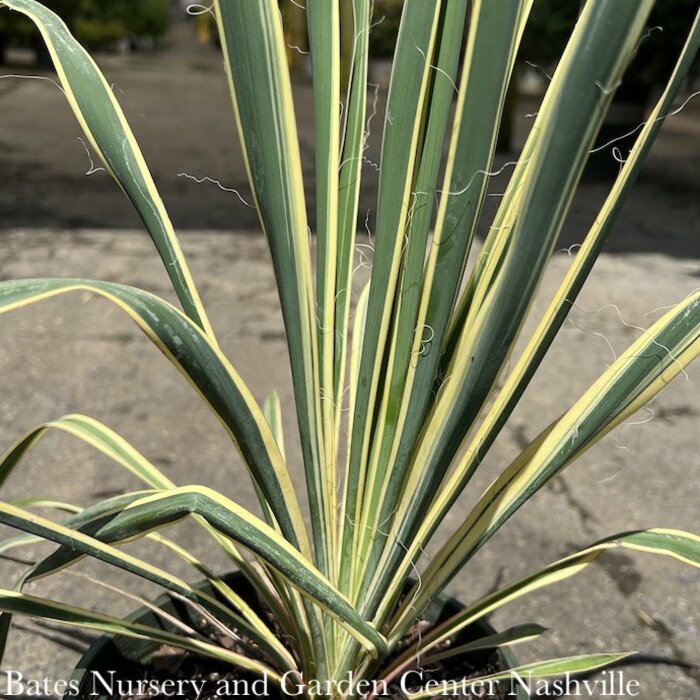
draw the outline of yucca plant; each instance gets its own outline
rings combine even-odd
[[[0,545],[3,552],[40,540],[56,542],[59,548],[29,568],[17,585],[0,591],[4,636],[15,613],[165,644],[262,675],[278,686],[284,678],[303,678],[310,696],[314,681],[326,684],[319,695],[358,697],[360,681],[395,682],[407,669],[538,636],[537,626],[516,627],[461,648],[448,645],[456,633],[508,602],[576,574],[610,547],[659,553],[700,566],[700,537],[675,530],[646,530],[613,535],[479,599],[437,626],[416,634],[415,624],[453,578],[509,519],[540,488],[663,389],[700,351],[700,293],[695,292],[643,333],[568,410],[541,432],[484,492],[426,566],[421,555],[508,420],[576,299],[655,138],[700,44],[700,17],[696,19],[673,74],[635,143],[560,287],[517,358],[510,355],[556,241],[603,117],[642,35],[653,0],[588,0],[566,48],[474,265],[467,265],[477,223],[482,215],[504,99],[532,0],[405,0],[385,114],[371,280],[353,302],[359,186],[366,156],[367,78],[371,0],[352,0],[352,64],[348,84],[341,84],[340,0],[305,1],[314,84],[316,145],[315,246],[311,245],[283,30],[277,0],[215,0],[213,5],[252,192],[271,254],[285,324],[310,516],[308,528],[285,458],[279,401],[273,395],[261,408],[221,349],[140,149],[106,80],[58,17],[35,0],[2,0],[9,11],[22,13],[36,24],[48,45],[67,98],[91,144],[139,213],[166,268],[181,309],[142,289],[87,279],[23,279],[0,283],[0,310],[7,311],[75,290],[89,290],[119,306],[196,389],[242,454],[260,501],[260,518],[219,492],[194,484],[177,485],[122,438],[92,418],[70,414],[27,432],[1,459],[0,480],[4,481],[47,430],[66,432],[91,445],[140,479],[147,488],[70,511],[59,523],[32,512],[45,501],[0,504],[0,521],[24,533]],[[235,638],[233,647],[181,626],[148,626],[25,594],[24,585],[65,569],[88,555],[159,585]],[[191,553],[161,534],[169,525],[186,517],[205,530],[252,585],[257,599],[244,599]],[[169,548],[211,584],[211,594],[122,549],[122,543],[148,537]],[[537,676],[591,671],[621,659],[623,653],[551,659],[516,669]],[[417,700],[443,691],[416,685],[409,696]],[[352,688],[333,685],[351,674]],[[455,679],[458,691],[476,681]]]

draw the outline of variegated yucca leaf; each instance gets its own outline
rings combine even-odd
[[[8,504],[0,504],[0,523],[5,524],[63,545],[59,550],[28,572],[27,581],[47,575],[86,555],[100,559],[165,586],[172,585],[182,586],[156,567],[139,561],[108,544],[129,541],[195,514],[205,519],[220,532],[253,551],[273,568],[281,573],[297,588],[325,610],[375,654],[385,648],[384,641],[371,624],[364,622],[349,604],[322,575],[310,566],[298,552],[260,520],[221,495],[204,487],[182,487],[134,501],[125,508],[90,521],[78,529],[67,528]],[[185,586],[185,594],[194,595],[194,589]]]
[[[14,613],[173,646],[279,680],[283,672],[301,673],[306,680],[395,678],[418,662],[447,663],[455,656],[534,640],[545,630],[537,625],[522,625],[450,648],[454,635],[502,605],[576,574],[613,546],[654,552],[700,566],[700,538],[677,530],[648,530],[609,537],[487,596],[405,644],[406,633],[458,572],[536,491],[651,399],[700,352],[700,293],[695,292],[641,335],[565,413],[551,423],[495,480],[425,567],[422,553],[492,446],[537,371],[598,257],[665,118],[671,112],[700,46],[700,12],[673,71],[568,272],[529,339],[520,335],[605,115],[645,29],[654,0],[586,0],[534,123],[492,220],[486,222],[484,204],[516,59],[534,0],[405,0],[384,114],[368,110],[368,78],[372,4],[370,0],[306,0],[305,9],[314,97],[315,183],[305,183],[279,0],[214,0],[209,11],[216,22],[250,189],[270,251],[288,343],[297,431],[275,392],[261,406],[219,346],[166,210],[130,127],[104,75],[57,15],[36,0],[0,0],[3,12],[18,12],[35,24],[47,46],[69,104],[91,146],[138,212],[161,258],[183,311],[147,291],[111,282],[65,278],[0,281],[0,313],[78,290],[103,297],[126,313],[208,404],[241,454],[259,500],[260,518],[224,495],[199,485],[204,464],[191,465],[191,484],[178,485],[120,436],[91,417],[70,414],[35,427],[9,448],[0,461],[0,486],[15,474],[47,431],[62,432],[95,448],[147,488],[81,508],[45,494],[0,504],[0,522],[22,532],[0,543],[0,556],[46,540],[59,545],[0,590],[0,653]],[[239,634],[242,647],[231,651],[171,618],[168,632],[25,594],[25,583],[65,572],[88,556],[158,585],[218,627]],[[207,552],[192,552],[163,531],[185,518],[203,528],[253,586],[258,600],[246,600],[205,564]],[[591,672],[625,658],[626,654],[597,654],[536,662],[512,670],[536,678]],[[210,585],[206,590],[124,550],[123,543],[150,540]],[[356,230],[374,220],[372,272],[362,292],[355,276]],[[292,439],[300,443],[310,528],[291,477]],[[361,180],[368,167],[379,172],[374,216],[359,211]],[[371,127],[382,122],[381,159],[372,163],[367,154]],[[456,681],[455,689],[510,676],[502,673]],[[476,256],[472,257],[477,227],[485,223],[489,230]],[[35,513],[39,508],[63,512],[61,523]],[[419,687],[408,697],[418,700],[437,693]],[[525,348],[503,376],[515,346]],[[140,598],[110,584],[112,593]],[[316,211],[306,210],[312,193]],[[416,571],[421,584],[408,585]]]
[[[106,426],[91,418],[77,414],[64,416],[60,419],[46,423],[32,430],[5,454],[0,461],[0,487],[36,443],[50,430],[63,431],[90,445],[133,474],[155,490],[173,489],[176,485],[124,439]],[[248,573],[257,592],[271,607],[275,607],[275,600],[270,595],[263,576],[257,571],[254,576],[250,564],[240,553],[233,542],[216,531],[204,520],[195,516],[195,520],[210,534],[238,568]],[[257,625],[258,617],[243,600],[220,581],[215,585],[223,597],[228,599],[236,609],[242,610],[245,615],[253,615]],[[211,573],[204,570],[201,563],[184,550],[178,549],[175,553],[186,559],[211,581]],[[38,507],[37,499],[21,499],[12,503],[21,507],[33,506]],[[54,504],[42,499],[41,507],[56,507],[66,510],[66,504]],[[81,510],[83,517],[92,517],[92,506]],[[98,504],[100,509],[113,507],[110,500]],[[159,537],[160,542],[174,549],[176,544]],[[0,543],[0,552],[11,542]],[[70,526],[77,527],[80,521],[75,519]],[[133,501],[134,495],[128,497]]]
[[[387,382],[382,439],[374,455],[375,465],[380,472],[367,528],[376,540],[366,566],[371,573],[385,540],[376,524],[384,523],[397,506],[415,443],[420,433],[431,394],[440,356],[436,349],[442,345],[445,329],[466,261],[488,180],[485,174],[490,170],[506,88],[531,2],[510,2],[500,6],[493,3],[481,2],[475,4],[464,53],[465,68],[458,90],[455,121],[460,130],[452,138],[435,229],[428,254],[427,264],[423,267],[431,201],[437,190],[433,171],[432,191],[425,192],[423,206],[413,214],[406,254],[405,269],[398,300],[394,356],[389,370],[400,374],[393,383]],[[431,168],[435,167],[435,145],[427,154],[432,157]],[[450,95],[455,88],[447,80]],[[422,232],[413,230],[422,223]],[[422,185],[418,192],[424,192],[427,185]],[[414,260],[409,257],[415,247]]]
[[[384,355],[390,356],[395,296],[401,273],[401,265],[413,213],[417,203],[415,187],[417,180],[429,190],[437,173],[426,163],[422,170],[423,156],[435,158],[433,138],[445,132],[446,124],[439,116],[439,108],[432,114],[431,101],[437,80],[446,78],[442,73],[435,78],[434,62],[449,64],[453,57],[438,56],[441,25],[445,17],[456,22],[460,14],[455,2],[406,0],[395,55],[385,114],[375,233],[375,247],[359,372],[361,380],[358,385],[349,443],[345,499],[346,516],[342,523],[340,586],[344,589],[358,591],[358,572],[354,574],[349,567],[352,562],[363,559],[360,549],[366,536],[364,510],[376,508],[372,469],[370,465],[373,437],[383,435],[382,424],[374,425],[376,414],[381,418],[386,414],[380,402],[385,377],[382,372]],[[445,41],[455,55],[459,50],[459,42],[448,36]]]
[[[0,461],[0,487],[26,456],[29,451],[51,430],[64,432],[90,445],[155,489],[165,489],[174,487],[174,483],[169,479],[122,438],[100,422],[85,416],[75,414],[64,416],[60,419],[42,424],[29,432],[7,451]]]
[[[426,481],[431,478],[427,470],[417,470],[404,489],[412,497],[403,504],[406,514],[403,528],[391,534],[393,541],[410,542],[408,553],[397,546],[391,555],[394,561],[404,559],[404,572],[409,570],[409,562],[416,559],[427,541],[444,517],[484,456],[531,379],[587,276],[637,174],[661,125],[664,115],[668,113],[700,44],[700,23],[697,18],[670,82],[652,113],[652,117],[640,133],[625,165],[620,173],[602,210],[538,329],[534,333],[530,344],[508,378],[507,382],[472,439],[466,454],[435,499],[427,517],[420,518],[420,528],[416,532],[414,514],[419,513],[415,495],[421,480]],[[415,465],[423,464],[417,455]],[[378,598],[382,594],[375,588]],[[383,573],[384,567],[380,566],[378,570]],[[380,577],[375,576],[375,585]]]
[[[10,590],[0,589],[0,610],[8,613],[54,621],[70,626],[153,642],[187,650],[199,655],[216,659],[270,678],[274,682],[279,682],[279,674],[271,667],[258,661],[251,657],[228,650],[220,645],[197,639],[191,639],[153,627],[131,622],[122,618],[117,618],[72,606],[62,604]]]
[[[322,468],[324,440],[320,398],[317,393],[319,367],[316,312],[313,300],[311,263],[299,149],[280,14],[276,0],[262,0],[254,3],[215,2],[222,46],[243,150],[261,222],[269,243],[286,327],[295,391],[299,426],[306,470],[316,555],[321,558],[321,569],[328,571],[326,559],[329,546],[330,520],[335,509],[330,505],[327,474]]]
[[[437,663],[449,658],[461,656],[477,651],[515,645],[537,638],[546,632],[546,628],[536,624],[524,624],[512,627],[502,632],[488,635],[464,644],[430,654],[422,659],[423,663],[430,664]]]
[[[547,482],[589,448],[640,408],[682,371],[684,366],[700,353],[700,291],[686,301],[673,308],[629,347],[566,413],[542,432],[491,485],[479,499],[462,524],[433,558],[422,578],[416,601],[409,595],[410,604],[399,626],[405,628],[415,606],[419,609],[450,581],[459,570],[507,520],[512,514]]]
[[[562,223],[576,185],[612,95],[596,87],[595,80],[605,85],[619,82],[650,8],[650,3],[603,3],[587,3],[550,85],[530,137],[536,144],[520,163],[526,172],[513,205],[517,215],[508,234],[511,240],[508,253],[483,303],[472,310],[466,320],[443,386],[426,421],[414,457],[410,506],[402,504],[398,515],[406,515],[398,533],[398,542],[411,541],[421,517],[417,516],[434,495],[465,435],[480,413],[500,373],[530,304]],[[609,33],[613,23],[621,33],[613,40]],[[566,176],[562,177],[561,162],[566,162]],[[569,100],[570,94],[578,94],[579,101]]]
[[[336,414],[336,426],[341,423],[347,361],[347,351],[356,235],[361,177],[369,133],[367,110],[367,82],[369,55],[371,0],[352,0],[352,7],[348,6],[347,0],[340,0],[341,19],[352,20],[350,31],[353,46],[344,48],[350,54],[349,79],[347,87],[340,85],[344,100],[338,187],[337,240],[336,280],[334,285],[335,305],[333,334],[335,339],[334,370]],[[337,442],[340,436],[339,430],[336,435]]]
[[[564,558],[493,593],[489,594],[443,622],[402,653],[389,669],[399,666],[417,655],[428,654],[458,632],[501,607],[533,592],[562,581],[581,572],[606,551],[620,547],[633,550],[664,555],[686,564],[700,568],[700,537],[689,533],[673,530],[654,529],[624,533],[608,537],[593,545]]]
[[[110,173],[127,195],[142,219],[158,251],[178,297],[188,317],[200,326],[214,343],[212,331],[171,222],[137,143],[111,88],[90,56],[72,36],[66,26],[57,15],[35,0],[3,0],[0,4],[27,16],[39,29],[51,55],[68,102],[85,134]]]
[[[208,339],[204,333],[183,314],[162,299],[141,290],[111,283],[86,280],[58,279],[39,279],[0,282],[0,313],[69,292],[86,291],[102,296],[122,309],[158,348],[181,372],[210,407],[239,448],[256,484],[260,487],[288,539],[308,553],[305,543],[305,529],[288,472],[264,417],[248,389],[225,357]]]
[[[20,519],[24,526],[14,525],[28,532],[34,532],[38,538],[51,539],[41,529],[54,531],[54,541],[76,542],[77,546],[65,557],[66,552],[60,549],[33,566],[23,575],[18,584],[19,591],[27,583],[39,577],[46,577],[80,559],[85,553],[80,551],[81,533],[93,531],[97,525],[114,517],[124,509],[149,497],[152,493],[139,492],[115,497],[81,510],[59,526],[39,516],[32,516],[26,510],[15,505],[8,505],[0,514],[0,520]],[[171,591],[188,597],[218,612],[222,619],[245,630],[255,639],[261,637],[255,627],[261,628],[258,616],[250,616],[246,606],[238,605],[239,609],[250,618],[248,622],[210,596],[202,596],[186,582],[138,558],[119,553],[112,548],[103,548],[97,556],[111,563],[118,562],[120,567],[136,575],[163,586]],[[265,647],[276,648],[277,659],[282,651],[268,630],[260,643]],[[197,560],[183,549],[178,549],[178,556],[184,556],[195,568],[202,569]],[[3,543],[3,551],[29,542],[21,540]],[[167,539],[160,538],[160,542],[169,547],[175,547]],[[236,604],[240,601],[235,597],[231,602]],[[149,538],[153,538],[153,533],[146,533]]]
[[[49,429],[64,431],[89,444],[154,488],[159,490],[174,488],[175,484],[164,475],[121,437],[99,422],[85,416],[71,415],[38,427],[17,443],[0,461],[0,486],[26,454]],[[292,663],[287,653],[271,631],[245,601],[214,575],[195,557],[177,544],[155,533],[149,533],[147,538],[156,540],[171,550],[209,580],[222,597],[229,602],[234,611],[223,609],[222,616],[232,616],[237,627],[243,630],[263,648],[271,649],[274,657],[288,666]],[[56,508],[79,514],[62,523],[65,527],[78,528],[108,513],[112,513],[153,492],[137,492],[112,498],[84,509],[37,499],[21,499],[11,504],[23,508],[31,507]],[[195,516],[205,530],[209,532],[237,566],[252,574],[249,563],[243,558],[233,542],[216,531],[204,520]],[[16,547],[35,543],[42,538],[28,536],[19,537],[0,543],[0,554]],[[268,605],[275,607],[262,584],[255,588]],[[260,576],[255,576],[252,581],[260,584]],[[4,647],[5,639],[0,637],[0,648]],[[239,617],[235,610],[240,611],[246,620]]]

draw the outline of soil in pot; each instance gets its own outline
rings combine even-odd
[[[227,697],[266,697],[272,700],[289,700],[296,691],[296,680],[289,678],[289,693],[285,694],[277,687],[258,676],[211,659],[206,659],[169,647],[160,647],[138,640],[104,637],[97,642],[80,661],[73,675],[80,685],[79,694],[72,696],[84,700],[169,700],[175,697],[184,700],[214,700]],[[432,680],[443,681],[494,674],[516,665],[515,659],[507,650],[487,650],[451,660],[449,664],[407,670],[403,678],[420,680],[413,689],[408,681],[405,686],[412,690]],[[192,609],[182,602],[163,596],[156,604],[171,614],[177,615],[207,637],[235,651],[239,651],[212,626],[197,618]],[[472,693],[458,694],[462,700],[489,700],[522,699],[522,694],[510,693],[510,683],[500,684],[495,693],[488,693],[486,687]],[[436,604],[427,616],[427,621],[436,624],[457,612],[463,606],[455,599],[445,599]],[[454,640],[454,644],[463,644],[494,632],[487,623],[479,623],[462,631]],[[233,574],[226,579],[234,589],[249,600],[256,600],[252,589],[240,574]],[[153,626],[169,627],[149,610],[143,609],[133,614],[129,619]],[[390,695],[384,697],[404,698],[398,681],[389,687]],[[423,676],[406,675],[419,669]],[[452,698],[458,697],[451,694],[443,697]]]

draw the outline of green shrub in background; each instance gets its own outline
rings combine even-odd
[[[651,89],[667,80],[674,66],[674,59],[681,49],[689,26],[692,22],[698,6],[697,0],[657,0],[649,19],[650,33],[641,43],[626,80],[627,86],[623,93],[643,93],[643,99],[647,98]],[[581,0],[534,0],[529,22],[522,39],[519,56],[522,61],[529,61],[549,70],[553,68],[561,54],[573,29],[582,6]],[[374,4],[373,23],[370,39],[370,53],[375,58],[390,58],[393,54],[405,0],[377,0]]]
[[[649,30],[640,43],[638,49],[617,95],[617,99],[647,101],[653,89],[667,80],[674,66],[674,58],[681,49],[689,26],[692,22],[698,7],[697,0],[657,0],[648,20]],[[576,22],[582,4],[580,0],[535,0],[528,27],[524,34],[520,52],[521,59],[529,61],[551,70],[563,50]],[[692,78],[697,74],[697,59],[688,75]]]
[[[0,15],[0,32],[18,39],[19,41],[28,40],[38,35],[34,24],[21,14],[16,12],[5,12]],[[45,5],[61,16],[66,23],[71,25],[82,10],[86,0],[49,0]]]
[[[370,54],[373,58],[392,58],[399,29],[404,2],[403,0],[375,0],[372,21],[373,27],[370,33],[370,40],[369,44]]]
[[[169,0],[47,0],[46,5],[63,19],[82,43],[93,48],[107,45],[127,39],[134,41],[147,37],[159,39],[166,33],[169,23]],[[32,46],[35,50],[39,64],[48,64],[50,61],[34,25],[19,13],[4,12],[0,17],[0,63],[4,58],[5,50],[10,43]]]
[[[32,47],[36,53],[37,63],[45,66],[50,65],[50,57],[33,23],[20,13],[14,12],[9,13],[5,12],[0,15],[0,63],[4,63],[6,59],[6,52],[11,44],[28,45]],[[61,16],[68,25],[72,26],[83,9],[85,0],[48,0],[47,6]]]
[[[130,37],[130,38],[151,37],[158,38],[164,35],[167,30],[169,21],[169,0],[83,0],[84,9],[75,25],[75,33],[86,43],[90,43],[90,32],[99,39],[100,31],[104,31],[105,41]],[[114,31],[119,28],[119,36],[109,36],[110,29]]]

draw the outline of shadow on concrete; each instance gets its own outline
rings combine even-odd
[[[51,623],[47,621],[43,621],[40,625],[27,625],[21,622],[13,622],[13,628],[24,631],[47,640],[59,646],[81,654],[85,653],[90,646],[98,639],[100,635],[96,633],[94,634],[73,628],[68,629]]]
[[[256,210],[244,205],[237,196],[251,200],[232,117],[228,91],[217,50],[197,45],[190,25],[178,24],[172,34],[169,47],[155,54],[97,56],[137,135],[177,229],[260,230]],[[91,157],[79,139],[80,133],[60,91],[49,81],[10,77],[0,80],[0,178],[4,184],[0,192],[0,228],[30,227],[69,228],[133,228],[141,225],[124,196],[104,172],[90,174]],[[700,98],[668,121],[652,151],[637,186],[626,205],[606,250],[614,253],[656,252],[678,257],[700,258],[700,241],[696,223],[700,216],[700,118]],[[612,183],[587,177],[578,191],[558,246],[565,249],[581,241]],[[308,80],[298,79],[294,89],[311,226],[314,226],[312,91]],[[538,109],[535,98],[522,98],[516,110],[514,145],[521,146],[533,120],[527,117]],[[367,158],[375,163],[379,160],[384,92],[378,91]],[[375,168],[366,165],[361,194],[361,211],[374,210],[378,176]],[[509,169],[491,181],[491,198],[486,207],[486,219],[494,210],[509,175]],[[0,75],[37,75],[35,68],[21,63],[21,54],[13,67],[0,66]],[[498,157],[494,169],[514,158],[512,154]]]

